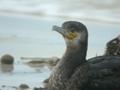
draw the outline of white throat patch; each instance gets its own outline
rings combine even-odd
[[[81,35],[79,34],[77,34],[77,37],[71,40],[70,40],[66,38],[65,39],[67,45],[74,46],[78,46],[80,41]]]

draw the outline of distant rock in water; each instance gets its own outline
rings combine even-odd
[[[2,56],[0,60],[1,64],[13,64],[14,62],[14,57],[8,54],[6,54]]]
[[[21,84],[18,88],[17,90],[25,90],[29,89],[29,86],[26,84]]]
[[[26,63],[31,66],[36,66],[45,65],[52,66],[52,67],[56,65],[59,60],[60,59],[56,57],[46,58],[25,58],[24,56],[24,59],[29,59],[30,61]],[[23,59],[23,58],[22,57],[22,59]]]
[[[46,88],[41,88],[43,87],[37,88],[36,87],[32,90],[49,90]]]
[[[109,56],[107,55],[116,56],[120,56],[120,34],[119,36],[111,40],[107,43],[106,48],[105,55],[106,55]]]

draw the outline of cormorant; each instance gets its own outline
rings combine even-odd
[[[120,56],[120,34],[119,36],[111,40],[107,43],[106,48],[105,55],[111,55],[114,56],[112,55],[116,56]]]
[[[67,21],[62,24],[62,27],[54,26],[53,25],[53,30],[57,31],[58,32],[64,37],[66,44],[66,51],[61,60],[59,61],[50,77],[48,84],[48,90],[120,90],[120,57],[118,56],[108,56],[110,55],[104,56],[105,55],[96,57],[86,60],[87,47],[88,43],[88,33],[87,29],[85,25],[79,22],[75,21]],[[92,51],[91,52],[92,54]]]

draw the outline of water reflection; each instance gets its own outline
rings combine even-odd
[[[3,73],[12,73],[14,69],[14,65],[4,64],[0,64],[0,71]]]

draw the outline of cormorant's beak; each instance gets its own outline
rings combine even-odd
[[[63,28],[62,27],[54,26],[53,26],[52,30],[55,31],[56,31],[64,36],[65,34],[65,32]]]

